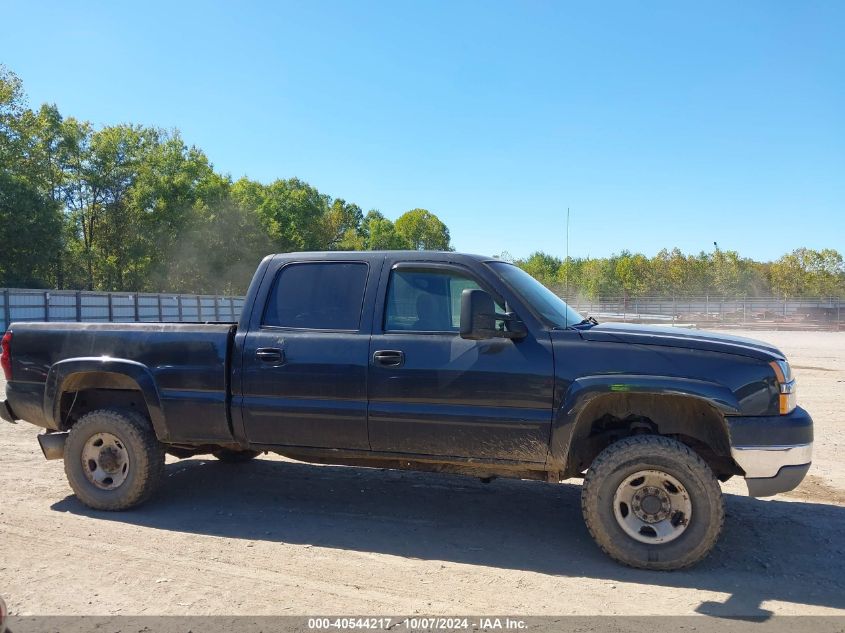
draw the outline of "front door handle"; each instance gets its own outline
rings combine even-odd
[[[397,367],[403,365],[405,357],[404,352],[396,350],[378,350],[373,355],[373,360],[374,364],[391,367]]]
[[[269,363],[280,364],[284,362],[284,351],[278,348],[258,348],[255,353],[255,357],[262,362]]]

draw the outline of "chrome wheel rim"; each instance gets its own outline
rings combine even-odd
[[[113,490],[123,484],[129,473],[129,455],[124,443],[115,435],[103,432],[92,435],[85,443],[81,456],[83,471],[89,481],[97,487],[104,490]]]
[[[614,515],[619,525],[628,536],[640,542],[651,544],[662,544],[670,542],[681,536],[688,527],[693,509],[689,494],[681,482],[673,476],[660,470],[641,470],[627,476],[618,487],[614,495],[613,504]]]

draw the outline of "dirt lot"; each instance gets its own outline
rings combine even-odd
[[[0,426],[0,592],[14,614],[428,614],[717,614],[722,615],[845,614],[845,462],[842,458],[845,398],[845,333],[753,332],[749,336],[774,342],[788,354],[800,380],[800,401],[816,419],[816,455],[810,476],[796,492],[764,501],[746,498],[741,480],[725,483],[728,513],[723,538],[711,558],[690,571],[668,573],[628,570],[605,558],[593,544],[580,518],[578,482],[553,485],[534,482],[497,480],[488,485],[459,477],[307,465],[270,457],[235,467],[209,459],[171,460],[166,485],[156,499],[138,510],[115,514],[89,511],[71,496],[60,462],[45,462],[35,440],[37,429],[26,424]]]

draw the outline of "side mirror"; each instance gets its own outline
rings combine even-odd
[[[486,291],[478,289],[466,289],[462,291],[461,304],[460,334],[463,339],[478,340],[493,338],[501,338],[518,339],[526,336],[527,331],[523,323],[512,314],[500,314],[496,312],[494,300]],[[497,328],[497,322],[504,322],[504,329]]]

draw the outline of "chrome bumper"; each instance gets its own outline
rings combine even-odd
[[[809,464],[812,460],[812,451],[813,443],[791,446],[767,446],[731,447],[731,453],[733,458],[745,473],[747,478],[766,478],[776,476],[783,466],[788,466]]]
[[[758,497],[769,496],[794,489],[800,484],[809,469],[812,459],[812,443],[807,444],[780,446],[739,446],[731,448],[732,457],[744,472],[750,496]]]

